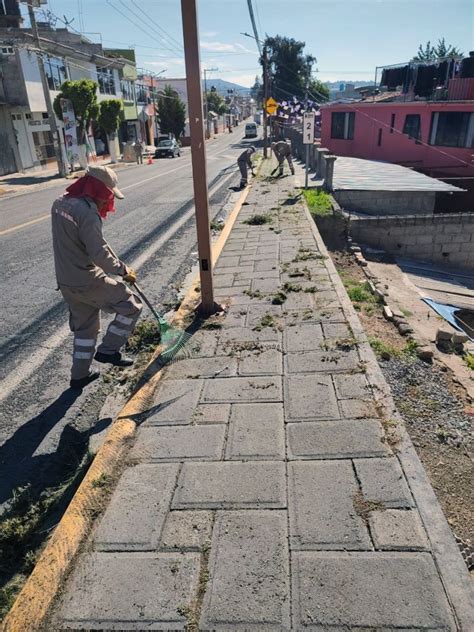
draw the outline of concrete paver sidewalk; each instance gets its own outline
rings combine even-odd
[[[455,630],[469,594],[469,577],[436,502],[429,496],[430,511],[421,508],[416,480],[419,462],[407,472],[406,437],[395,438],[394,422],[385,416],[372,379],[378,370],[360,335],[355,315],[342,293],[310,219],[287,178],[274,182],[262,176],[254,185],[216,266],[217,299],[231,304],[220,329],[199,331],[193,338],[194,356],[169,367],[157,391],[154,412],[141,426],[127,467],[104,515],[71,576],[59,603],[52,629],[269,630]],[[271,215],[271,224],[253,225],[245,223],[256,213]],[[280,305],[271,298],[283,289],[287,298]],[[442,546],[435,540],[449,534]]]

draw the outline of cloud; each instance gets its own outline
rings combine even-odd
[[[237,74],[229,73],[225,75],[225,80],[245,87],[249,87],[253,86],[255,80],[256,72],[252,73],[243,74],[235,73]]]
[[[210,38],[212,38],[218,35],[218,32],[214,31],[205,31],[201,33],[203,37]]]
[[[223,43],[216,41],[201,41],[200,44],[201,49],[216,52],[236,52],[236,46],[233,44],[229,44]]]

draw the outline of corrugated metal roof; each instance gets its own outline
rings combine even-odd
[[[399,165],[382,162],[349,157],[338,157],[334,165],[333,190],[340,190],[409,191],[431,191],[454,192],[465,190]]]

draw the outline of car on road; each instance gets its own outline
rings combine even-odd
[[[245,138],[256,138],[258,134],[257,130],[257,126],[256,123],[250,122],[252,123],[247,123],[245,126]]]
[[[180,157],[180,147],[177,142],[173,139],[169,139],[160,141],[155,151],[155,158],[170,157],[175,158],[176,156]]]

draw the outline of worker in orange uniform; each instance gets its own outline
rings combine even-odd
[[[55,269],[58,286],[69,308],[71,329],[74,334],[73,358],[70,384],[71,388],[80,389],[99,377],[99,372],[91,370],[92,360],[121,367],[132,366],[133,361],[122,356],[120,350],[132,332],[142,309],[141,301],[124,282],[113,277],[119,276],[132,285],[136,280],[136,273],[119,260],[110,248],[102,234],[102,221],[114,208],[115,198],[123,199],[123,195],[117,187],[117,176],[112,169],[101,166],[89,168],[85,175],[67,188],[65,195],[54,201],[52,208],[52,226]],[[116,314],[95,354],[95,348],[100,325],[100,310]]]

